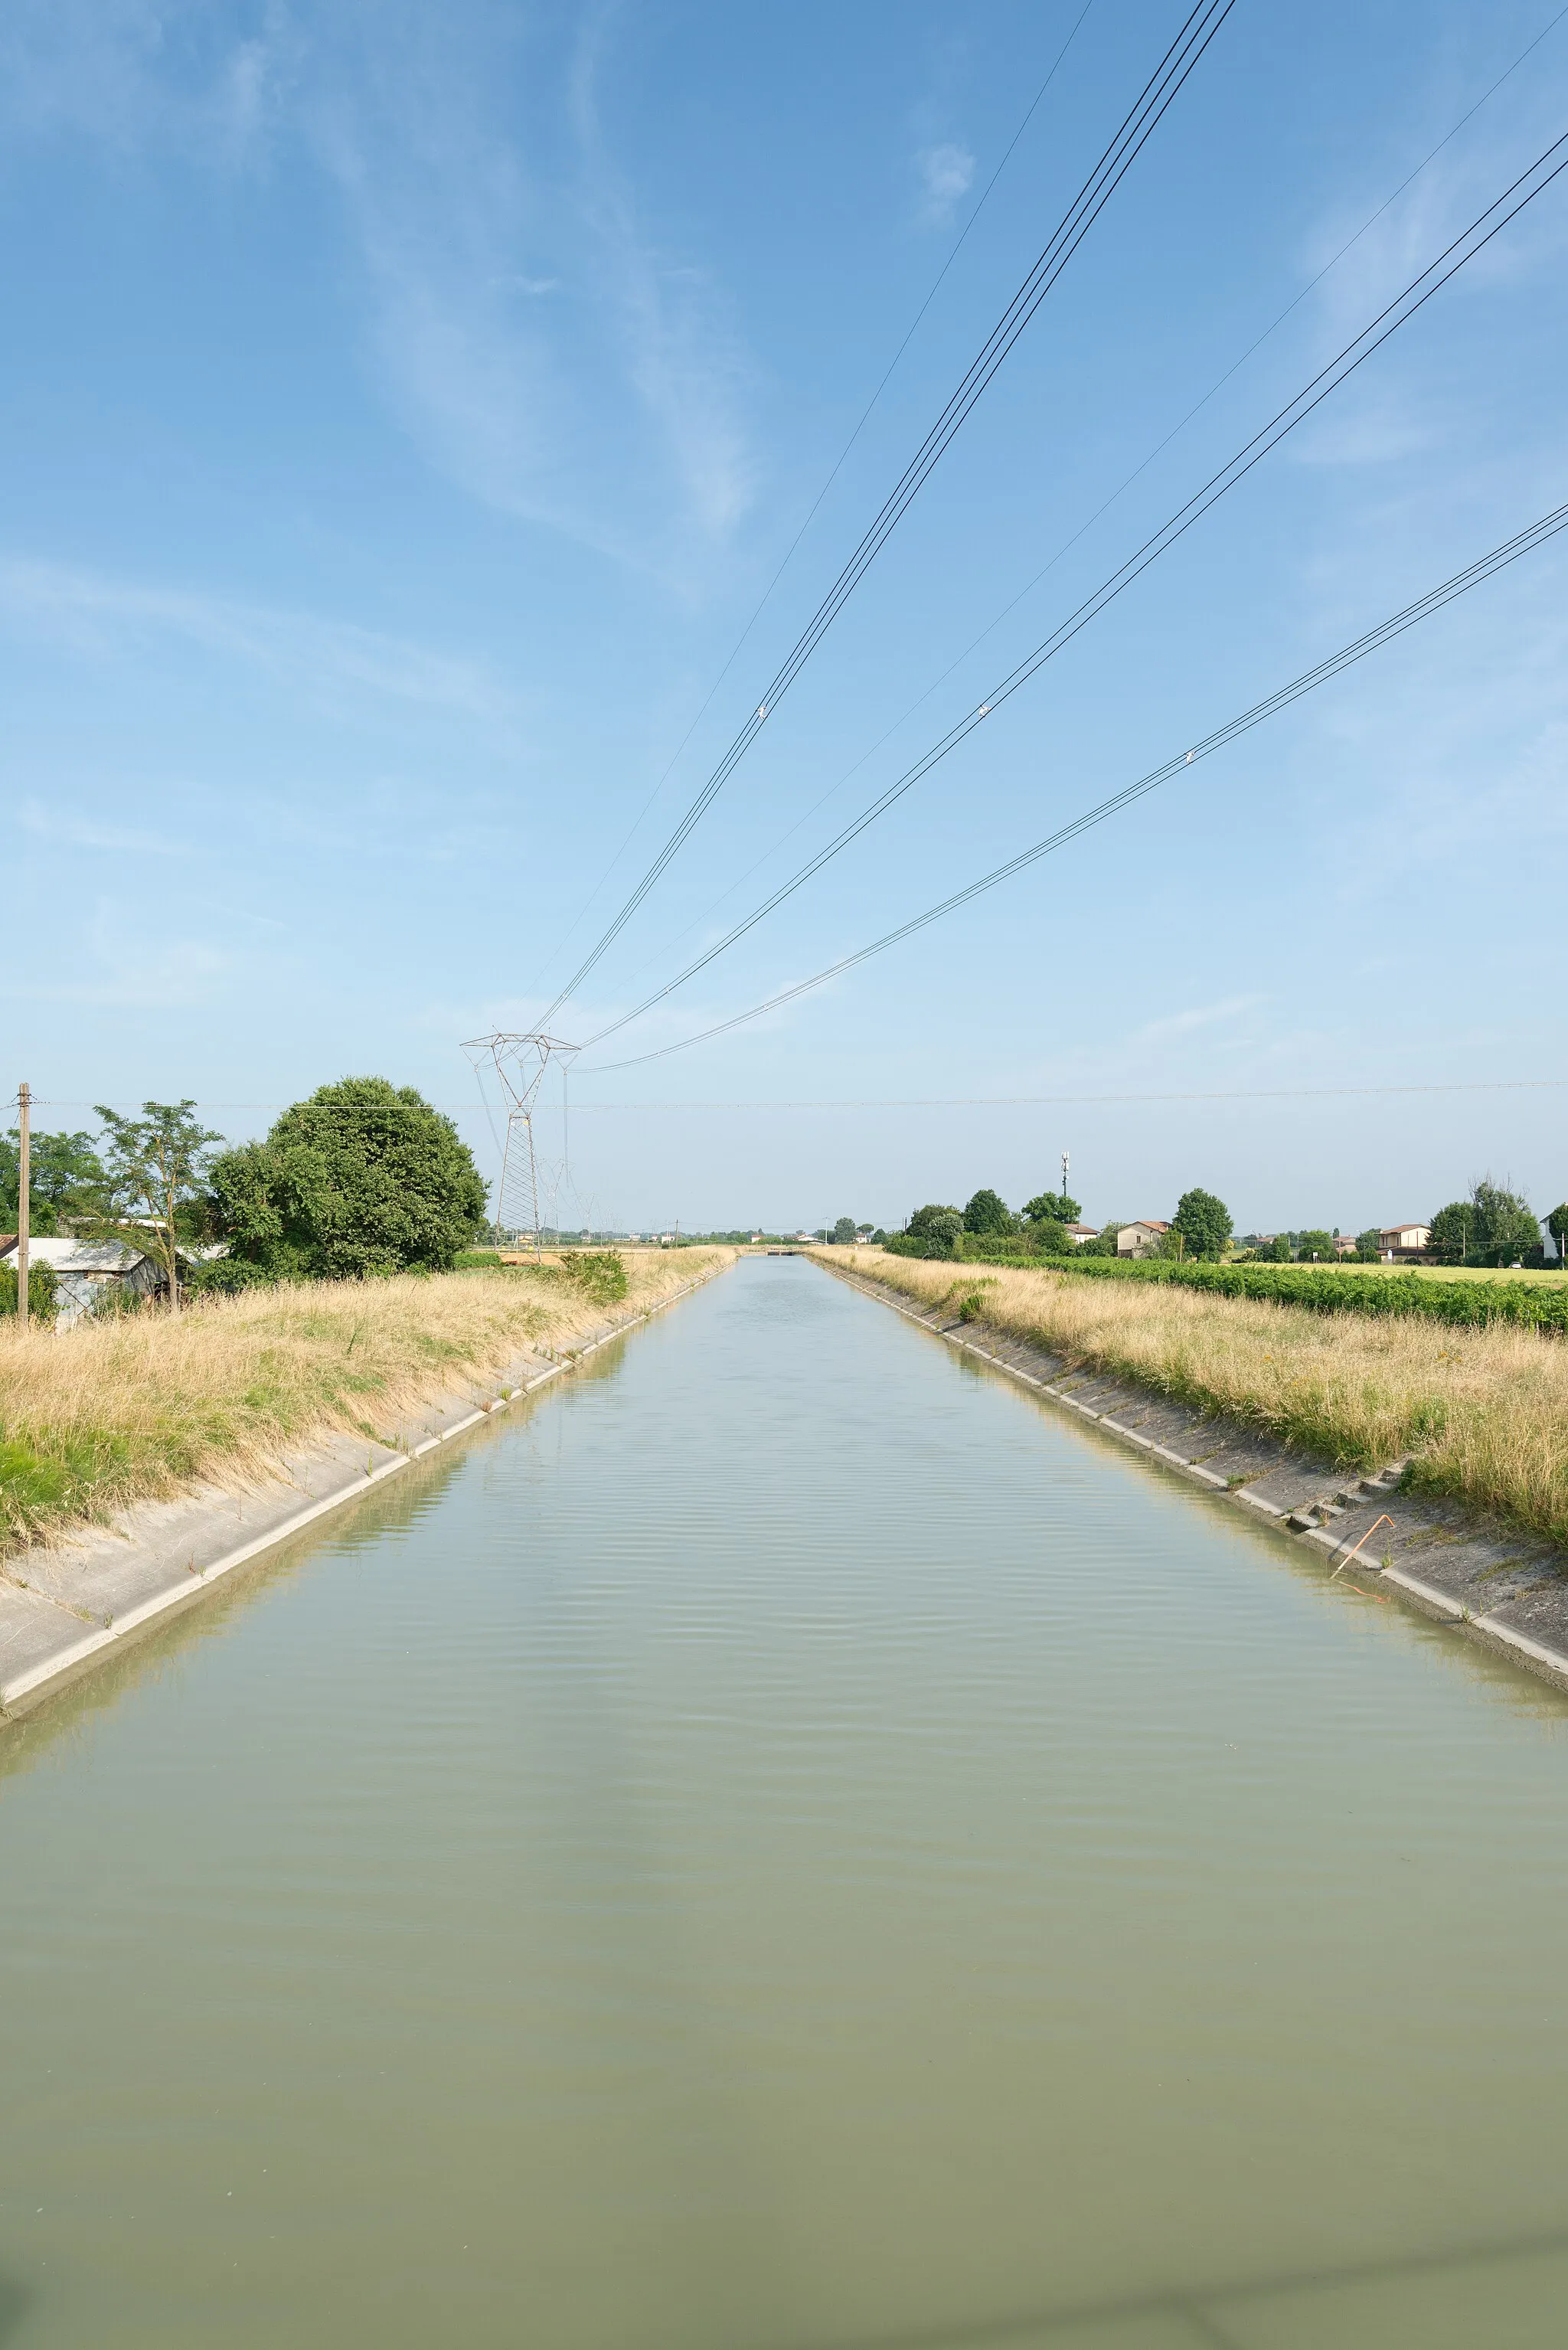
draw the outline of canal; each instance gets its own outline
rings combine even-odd
[[[0,1737],[0,2341],[7,2350],[1555,2350],[1568,2307],[1568,2145],[1562,2016],[1568,1964],[1568,1702],[1111,1445],[800,1260],[748,1260],[542,1398],[297,1544]]]

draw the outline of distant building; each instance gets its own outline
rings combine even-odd
[[[1157,1220],[1146,1220],[1123,1225],[1117,1232],[1117,1254],[1137,1257],[1148,1257],[1171,1229],[1168,1222]]]
[[[1390,1261],[1417,1256],[1425,1253],[1430,1243],[1430,1225],[1411,1222],[1383,1229],[1379,1232],[1379,1250],[1384,1258]]]
[[[1070,1222],[1064,1226],[1076,1247],[1082,1247],[1089,1241],[1098,1236],[1096,1229],[1078,1222]]]
[[[1358,1245],[1357,1238],[1354,1235],[1342,1233],[1334,1237],[1334,1247],[1336,1257],[1343,1257],[1355,1253]]]

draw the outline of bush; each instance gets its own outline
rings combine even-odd
[[[909,1245],[888,1244],[898,1253],[926,1258],[950,1258],[956,1255],[965,1229],[963,1213],[957,1207],[929,1203],[912,1213],[904,1235],[898,1236]]]
[[[57,1301],[57,1282],[53,1269],[45,1263],[28,1264],[27,1298],[29,1317],[41,1323],[52,1323],[56,1315]],[[19,1283],[14,1258],[11,1263],[0,1267],[0,1315],[15,1315],[17,1311]]]
[[[622,1301],[628,1295],[628,1278],[623,1259],[616,1250],[591,1252],[567,1252],[559,1260],[559,1273],[595,1302],[609,1304]]]

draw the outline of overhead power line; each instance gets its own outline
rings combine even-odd
[[[1118,813],[1388,643],[1432,614],[1568,528],[1568,504],[1552,511],[1422,597],[1196,743],[996,868],[867,945],[744,1012],[671,1045],[617,1063],[597,1065],[592,1074],[643,1065],[717,1037],[795,1000],[954,911]]]
[[[801,1100],[573,1102],[573,1110],[616,1113],[762,1110],[928,1108],[941,1107],[1082,1106],[1248,1100],[1274,1100],[1558,1089],[1568,1087],[1568,1077],[1350,1087],[1228,1089],[1220,1091],[1178,1091],[945,1097],[829,1098]],[[204,1113],[218,1110],[282,1110],[291,1105],[199,1102],[193,1106]],[[32,1097],[31,1107],[98,1107],[98,1103]],[[437,1109],[472,1114],[473,1104],[431,1104]],[[140,1107],[141,1103],[126,1100],[109,1107]]]
[[[1054,80],[1095,1],[1083,0],[1083,5],[945,257],[936,276],[839,452],[825,478],[711,686],[601,877],[545,961],[544,969],[553,962],[599,895],[647,816],[752,633],[861,434],[986,205],[1019,143]]]
[[[914,1108],[998,1107],[1105,1106],[1222,1101],[1283,1100],[1553,1089],[1568,1087],[1568,1077],[1345,1087],[1038,1095],[952,1097],[831,1098],[794,1101],[714,1101],[576,1104],[576,1107],[605,1111],[700,1111]]]
[[[700,929],[880,750],[1034,589],[1269,339],[1551,35],[1568,15],[1568,5],[1563,5],[1359,225],[1172,426],[1122,481],[1057,547],[1047,560],[861,755],[774,843],[677,935],[677,940]],[[639,972],[664,960],[662,949],[646,958]],[[956,244],[941,274],[957,254]],[[995,173],[985,192],[995,185]]]
[[[1568,166],[1568,133],[1563,134],[1496,199],[1212,477],[992,690],[818,851],[739,922],[639,1004],[585,1040],[585,1051],[635,1021],[723,954],[829,863],[963,742],[1175,544],[1450,279]]]
[[[1057,228],[818,608],[763,691],[762,697],[632,892],[541,1018],[545,1025],[577,989],[639,907],[713,802],[940,460],[1231,11],[1235,0],[1199,0]]]

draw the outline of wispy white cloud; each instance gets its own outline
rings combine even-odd
[[[441,469],[490,507],[548,525],[639,567],[673,570],[727,539],[752,500],[753,469],[742,417],[742,365],[708,275],[689,257],[669,254],[648,222],[604,121],[600,93],[614,19],[608,9],[592,13],[570,57],[545,68],[524,44],[527,22],[459,7],[439,16],[397,5],[346,14],[355,36],[315,61],[305,116],[314,145],[342,192],[369,276],[376,347],[396,411]],[[520,122],[551,123],[524,136]]]
[[[103,823],[64,808],[48,806],[31,797],[22,802],[13,820],[33,837],[60,843],[66,847],[111,854],[181,858],[192,854],[191,843],[173,840],[140,828]]]
[[[1385,210],[1370,188],[1346,189],[1321,215],[1303,247],[1302,265],[1309,280],[1324,273],[1311,297],[1326,350],[1337,348],[1364,328],[1500,197],[1561,130],[1526,85],[1516,84],[1497,111],[1483,111],[1436,152]],[[1297,438],[1292,452],[1294,463],[1366,466],[1399,460],[1448,436],[1454,427],[1445,394],[1428,370],[1399,364],[1408,342],[1403,338],[1388,361],[1381,360],[1333,403],[1334,411]],[[1568,236],[1563,205],[1550,195],[1512,220],[1443,286],[1415,334],[1419,343],[1449,309],[1561,265]],[[1438,122],[1457,120],[1463,107],[1448,79],[1416,102],[1426,121],[1418,128],[1403,123],[1372,167],[1396,185]]]
[[[152,637],[176,638],[211,652],[268,670],[316,689],[353,690],[389,698],[489,714],[504,708],[506,697],[478,663],[463,657],[438,652],[410,640],[313,613],[282,610],[18,556],[0,557],[0,631],[104,654]]]
[[[174,151],[223,172],[283,168],[342,205],[363,272],[365,334],[390,409],[441,473],[493,510],[545,525],[641,567],[679,575],[724,544],[752,501],[755,467],[743,419],[744,365],[718,291],[697,255],[668,248],[605,121],[600,88],[614,61],[615,7],[594,5],[563,45],[560,24],[523,5],[500,10],[481,0],[257,0],[238,18],[193,0],[16,0],[0,25],[0,119],[34,136],[82,138],[119,156]]]
[[[929,224],[942,224],[950,218],[953,208],[972,184],[975,166],[975,157],[963,147],[950,141],[920,149],[915,159],[923,191],[922,213]]]
[[[232,949],[200,937],[163,934],[140,917],[129,921],[121,909],[101,901],[59,957],[56,968],[69,977],[34,971],[13,983],[7,992],[23,999],[134,1009],[172,1008],[205,1003],[235,983],[245,960]]]
[[[1223,1023],[1262,1004],[1267,999],[1261,994],[1251,993],[1228,997],[1208,1005],[1188,1008],[1147,1023],[1135,1032],[1135,1042],[1147,1043],[1166,1040]]]

